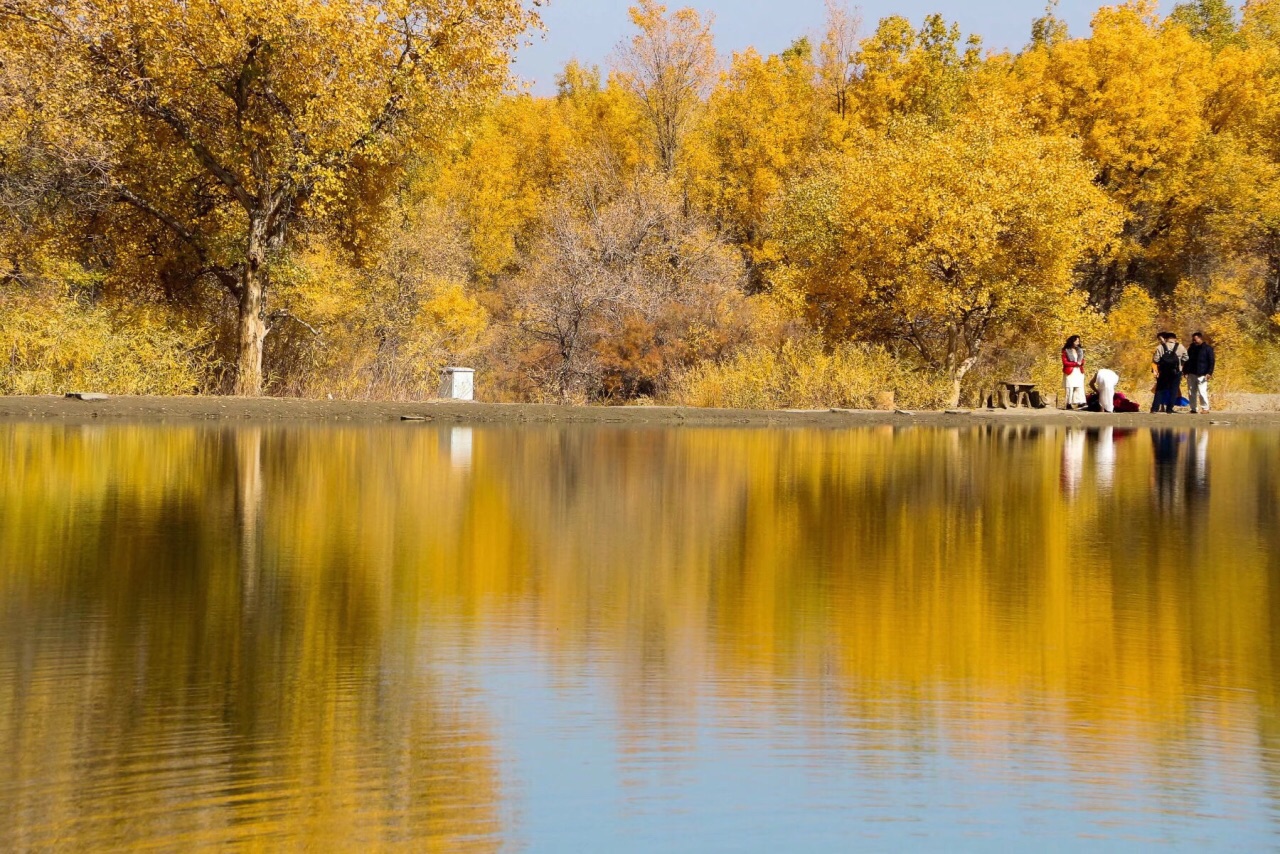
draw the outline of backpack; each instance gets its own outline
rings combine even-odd
[[[1172,349],[1166,345],[1161,345],[1162,351],[1157,363],[1161,373],[1174,373],[1179,371],[1181,366],[1181,360],[1178,354],[1176,344]]]

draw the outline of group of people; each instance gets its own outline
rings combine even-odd
[[[1200,331],[1193,333],[1190,348],[1183,347],[1175,333],[1166,331],[1157,334],[1158,345],[1153,355],[1152,371],[1155,382],[1154,396],[1150,411],[1172,413],[1182,400],[1182,380],[1187,380],[1187,400],[1192,414],[1210,411],[1209,383],[1216,369],[1216,352]],[[1061,353],[1067,409],[1087,409],[1095,407],[1101,412],[1138,411],[1140,407],[1117,390],[1119,375],[1109,368],[1097,369],[1088,385],[1094,391],[1092,404],[1086,395],[1085,352],[1079,335],[1072,335],[1065,343]]]

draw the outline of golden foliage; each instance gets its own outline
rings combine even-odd
[[[858,120],[872,128],[883,128],[896,117],[915,116],[936,124],[944,122],[955,113],[965,98],[972,73],[980,64],[980,39],[973,35],[967,40],[963,54],[960,49],[961,34],[957,24],[948,24],[941,15],[931,14],[917,31],[905,17],[893,16],[882,19],[873,35],[862,43],[855,62],[862,68],[852,92]]]
[[[667,7],[653,0],[640,0],[628,11],[637,32],[619,51],[617,81],[634,95],[646,119],[660,169],[670,175],[674,170],[686,130],[693,116],[700,108],[713,74],[716,58],[709,20],[705,22],[694,9],[685,7],[668,14]]]
[[[1110,356],[1106,365],[1119,373],[1124,380],[1134,382],[1145,389],[1151,370],[1151,359],[1157,343],[1155,335],[1162,329],[1158,323],[1159,310],[1156,302],[1142,287],[1131,285],[1126,287],[1116,305],[1106,318],[1104,343],[1109,348],[1098,354],[1100,360],[1105,353]],[[1100,362],[1094,367],[1103,366]]]
[[[852,11],[832,0],[821,44],[801,38],[776,56],[744,49],[717,71],[708,18],[646,0],[631,8],[634,30],[606,69],[566,65],[553,97],[497,92],[519,33],[536,21],[517,0],[449,0],[445,3],[289,0],[268,10],[206,3],[0,0],[2,48],[21,60],[0,64],[0,282],[57,293],[75,284],[56,271],[83,270],[95,279],[84,305],[163,312],[211,331],[201,387],[253,392],[258,362],[270,393],[416,397],[430,393],[439,364],[463,358],[484,370],[491,398],[649,399],[664,394],[673,375],[704,359],[723,366],[734,349],[819,334],[832,352],[845,340],[887,345],[908,375],[949,375],[953,402],[1013,376],[1054,384],[1057,348],[1068,333],[1085,334],[1092,354],[1132,373],[1146,357],[1152,326],[1205,328],[1223,345],[1223,380],[1241,389],[1269,389],[1280,314],[1280,1],[1248,2],[1239,20],[1223,0],[1190,0],[1162,18],[1151,0],[1100,9],[1087,36],[1072,38],[1050,8],[1019,55],[987,54],[942,17],[882,19],[864,39]],[[586,283],[605,297],[583,316],[581,346],[548,333]],[[579,273],[614,269],[639,251],[601,237],[647,233],[621,220],[653,226],[634,281]],[[691,270],[716,271],[712,288],[668,288]],[[139,79],[127,56],[164,72]],[[437,243],[451,259],[424,261]],[[656,259],[670,252],[670,277]]]
[[[872,409],[884,406],[888,400],[907,408],[935,408],[946,403],[951,390],[945,378],[911,370],[906,362],[879,346],[841,342],[828,349],[816,334],[785,341],[780,348],[755,344],[738,350],[722,363],[707,361],[698,364],[677,379],[672,400],[684,405],[723,408],[756,409],[814,409],[837,408]]]
[[[691,195],[735,243],[743,247],[753,269],[766,268],[778,260],[778,250],[769,239],[767,219],[772,206],[791,181],[798,177],[829,140],[834,115],[821,104],[810,47],[803,39],[782,55],[763,58],[753,49],[734,56],[731,67],[712,93],[702,119],[684,155]]]
[[[340,0],[282,0],[265,5],[251,0],[139,0],[78,0],[55,4],[40,0],[0,1],[0,51],[56,85],[42,93],[38,108],[59,122],[55,151],[69,151],[67,169],[95,177],[112,209],[136,220],[133,240],[145,242],[149,232],[161,234],[168,252],[181,256],[186,288],[210,281],[237,303],[236,390],[257,395],[262,388],[264,344],[269,331],[268,266],[285,247],[292,226],[304,214],[321,223],[335,206],[353,207],[357,187],[373,195],[360,201],[377,206],[390,182],[361,180],[367,173],[401,161],[417,143],[432,143],[464,109],[499,89],[507,79],[509,55],[520,35],[538,20],[519,0]],[[136,245],[126,255],[149,254]]]
[[[178,319],[158,309],[113,309],[84,303],[70,295],[34,294],[0,286],[0,394],[59,394],[74,391],[90,391],[117,394],[192,394],[201,390],[207,375],[197,351],[199,330],[185,328]]]
[[[835,340],[858,337],[913,347],[932,369],[954,380],[953,404],[959,401],[960,384],[992,337],[1016,327],[1023,335],[1061,326],[1060,317],[1077,313],[1083,301],[1074,284],[1078,266],[1106,252],[1116,214],[1093,182],[1091,170],[1071,140],[1033,134],[1018,123],[1000,117],[998,103],[979,118],[960,118],[944,132],[919,124],[903,124],[895,134],[873,142],[831,164],[827,173],[799,186],[778,214],[779,233],[795,282],[805,296],[810,320]]]
[[[281,373],[269,378],[271,389],[315,398],[326,394],[355,399],[424,399],[436,394],[440,369],[449,364],[473,362],[488,325],[488,314],[467,282],[467,250],[458,224],[439,209],[422,208],[411,221],[381,236],[382,246],[366,266],[356,266],[321,241],[293,254],[288,267],[277,271],[278,284],[276,333],[268,343],[282,352],[273,361]]]

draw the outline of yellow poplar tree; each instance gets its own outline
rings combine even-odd
[[[461,145],[446,158],[435,158],[415,179],[427,195],[458,211],[464,220],[477,279],[487,282],[518,267],[520,250],[531,242],[535,227],[554,188],[579,173],[605,162],[622,176],[631,176],[640,166],[652,164],[653,155],[645,141],[645,122],[633,97],[612,80],[602,87],[599,72],[571,62],[559,78],[559,92],[553,99],[516,95],[503,97],[474,124],[465,129]]]
[[[969,75],[981,63],[980,40],[975,36],[968,37],[962,53],[960,31],[957,24],[949,24],[939,15],[928,15],[917,31],[905,17],[893,16],[882,19],[873,35],[864,41],[853,61],[859,70],[855,78],[852,93],[856,111],[864,125],[881,128],[895,116],[910,115],[923,116],[934,122],[946,119],[957,109],[964,97]]]
[[[250,0],[65,0],[0,0],[0,48],[61,86],[46,96],[41,108],[69,117],[68,126],[102,146],[98,175],[113,201],[130,207],[169,232],[191,257],[191,278],[216,280],[235,302],[237,318],[236,393],[259,395],[263,381],[263,346],[273,316],[268,309],[269,263],[304,208],[340,198],[356,171],[397,158],[406,140],[432,140],[453,108],[504,83],[514,43],[537,19],[517,0],[281,0],[267,4]]]
[[[630,11],[631,20],[639,31],[630,41],[623,44],[619,52],[618,80],[638,98],[651,127],[660,165],[670,175],[675,169],[677,154],[684,135],[710,84],[715,68],[716,56],[709,21],[704,21],[694,9],[684,8],[668,14],[666,6],[650,0],[640,0]]]
[[[842,120],[848,117],[850,110],[850,91],[854,76],[858,36],[861,20],[857,12],[849,9],[841,0],[826,0],[825,36],[818,49],[819,61],[819,79],[829,107]]]
[[[1079,137],[1085,155],[1097,164],[1097,179],[1126,211],[1123,247],[1094,290],[1096,299],[1108,308],[1129,281],[1153,279],[1180,259],[1182,248],[1170,232],[1178,207],[1188,203],[1187,194],[1196,190],[1190,178],[1199,147],[1208,129],[1203,114],[1210,49],[1182,26],[1161,26],[1153,0],[1137,0],[1121,6],[1104,8],[1095,15],[1090,38],[1039,43],[1016,60],[1015,84],[1023,85],[1025,109],[1042,131]]]
[[[766,238],[767,210],[786,185],[822,148],[826,140],[826,125],[836,114],[824,109],[808,42],[802,39],[782,54],[765,58],[752,49],[734,56],[731,66],[711,95],[703,120],[689,147],[693,196],[710,212],[729,238],[743,247],[754,270],[764,267],[777,259]]]
[[[953,384],[952,404],[958,403],[963,380],[991,338],[1018,328],[1026,332],[1057,326],[1056,320],[1079,311],[1084,298],[1073,286],[1078,264],[1104,250],[1117,222],[1112,206],[1093,182],[1093,172],[1072,140],[1038,136],[1005,115],[1003,104],[993,104],[978,118],[962,118],[946,131],[932,129],[922,120],[897,126],[893,132],[832,163],[830,171],[797,187],[779,217],[778,228],[787,259],[786,278],[803,293],[811,320],[833,340],[860,337],[908,346],[930,368],[946,375]]]

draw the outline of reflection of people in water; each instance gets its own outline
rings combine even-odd
[[[1108,426],[1088,431],[1093,450],[1095,473],[1095,481],[1100,493],[1110,493],[1114,483],[1117,455],[1117,445],[1137,431]]]
[[[1154,459],[1154,492],[1158,508],[1162,510],[1172,510],[1178,505],[1180,488],[1177,465],[1181,443],[1184,437],[1177,431],[1169,429],[1151,430]]]
[[[1201,558],[1199,551],[1210,538],[1209,527],[1209,467],[1208,458],[1210,435],[1208,430],[1198,429],[1191,432],[1185,470],[1186,496],[1187,508],[1183,525],[1184,540],[1187,557],[1193,560]]]
[[[1115,428],[1107,426],[1096,433],[1095,458],[1096,482],[1099,490],[1103,492],[1111,492],[1114,480],[1116,455],[1115,450]]]
[[[1079,489],[1083,474],[1084,456],[1088,431],[1080,428],[1071,428],[1066,431],[1062,447],[1062,460],[1060,482],[1063,493],[1068,496],[1074,496]]]
[[[1208,430],[1181,431],[1163,429],[1152,431],[1154,463],[1154,492],[1159,509],[1167,511],[1192,509],[1187,515],[1187,525],[1194,528],[1205,521],[1204,514],[1196,511],[1207,499],[1210,485],[1209,451],[1210,435]],[[1187,531],[1192,545],[1198,539],[1194,531]],[[1184,445],[1189,449],[1183,454]]]
[[[1190,462],[1189,490],[1193,500],[1207,496],[1209,489],[1208,451],[1210,435],[1208,430],[1201,429],[1192,431]]]

